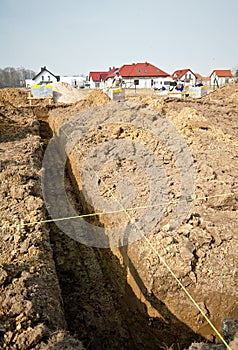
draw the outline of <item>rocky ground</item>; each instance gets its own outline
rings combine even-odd
[[[36,101],[30,106],[26,91],[15,89],[1,89],[0,94],[0,137],[1,217],[0,222],[2,238],[0,242],[0,347],[7,349],[82,349],[83,345],[88,349],[183,349],[207,349],[206,341],[214,342],[209,348],[222,349],[217,336],[169,272],[166,264],[171,268],[202,310],[221,333],[222,320],[229,318],[238,319],[237,296],[237,248],[238,244],[237,205],[238,145],[237,141],[238,85],[232,85],[214,92],[199,100],[188,99],[184,100],[161,97],[154,93],[148,96],[130,93],[124,103],[112,103],[101,91],[94,91],[76,103],[47,105],[46,101]],[[168,182],[168,195],[169,201],[160,220],[146,237],[129,245],[109,249],[89,247],[74,239],[74,222],[68,222],[72,235],[65,234],[56,224],[41,222],[49,218],[42,195],[41,180],[43,155],[53,132],[59,135],[62,130],[77,131],[88,124],[91,128],[70,154],[65,179],[65,187],[71,202],[78,213],[94,212],[97,207],[97,202],[86,203],[80,173],[83,161],[92,151],[109,140],[131,141],[142,144],[155,154],[165,169]],[[181,181],[175,155],[159,138],[155,139],[152,131],[133,123],[139,117],[154,121],[158,120],[158,114],[173,124],[188,146],[193,160],[195,192],[188,211],[177,229],[171,232],[170,227],[171,219],[177,215],[176,205],[180,197],[179,186]],[[142,165],[124,156],[116,162],[106,162],[96,153],[97,158],[103,165],[99,172],[98,190],[102,200],[112,205],[115,200],[120,200],[120,179],[125,178],[134,184],[137,190],[131,206],[145,205],[154,194]],[[106,228],[107,236],[110,241],[110,227],[127,222],[129,218],[122,214],[101,216],[90,221]],[[234,333],[225,337],[232,349],[236,349]],[[51,176],[56,179],[60,164],[52,160],[54,165]],[[141,213],[139,209],[132,213],[138,221]],[[62,206],[60,196],[57,200],[58,207]],[[76,117],[80,125],[71,122]],[[181,144],[176,154],[184,149]],[[65,122],[68,128],[61,128]]]

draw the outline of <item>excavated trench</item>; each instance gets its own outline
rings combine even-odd
[[[40,177],[44,172],[42,165],[42,145],[46,155],[54,132],[57,136],[62,125],[68,120],[66,131],[77,131],[78,125],[94,124],[94,128],[70,154],[65,170],[64,183],[68,198],[78,214],[86,214],[97,210],[97,205],[90,204],[84,195],[96,191],[83,192],[81,178],[82,160],[79,155],[82,151],[86,154],[107,140],[134,140],[149,146],[171,176],[169,198],[173,199],[177,189],[177,176],[173,154],[164,149],[145,129],[134,130],[130,122],[144,116],[153,122],[157,117],[155,110],[162,106],[153,99],[151,113],[144,102],[113,104],[100,95],[73,105],[29,106],[22,107],[22,93],[13,90],[11,94],[14,104],[9,103],[5,98],[1,101],[2,124],[1,165],[3,219],[3,239],[1,245],[0,286],[1,290],[0,345],[7,349],[17,348],[54,349],[81,349],[80,339],[87,349],[185,349],[201,335],[208,341],[217,342],[217,338],[211,328],[174,280],[158,257],[145,241],[141,240],[119,248],[96,248],[80,243],[54,223],[30,226],[21,224],[45,220],[47,201],[42,200]],[[203,100],[202,114],[197,110],[177,105],[170,109],[165,104],[166,120],[172,120],[192,151],[196,173],[196,195],[201,199],[192,204],[188,214],[178,229],[171,235],[166,224],[175,210],[173,204],[167,207],[160,226],[149,232],[149,239],[218,330],[225,318],[237,319],[237,214],[237,165],[236,112],[230,99],[218,116],[212,114],[213,102]],[[100,200],[112,200],[111,194],[117,197],[119,190],[119,178],[129,174],[129,178],[138,190],[132,207],[147,204],[148,190],[143,173],[127,156],[115,163],[106,161],[99,174],[110,190],[106,191],[98,181]],[[123,218],[119,215],[97,215],[90,223],[107,229]],[[50,190],[56,187],[58,166],[53,157],[48,164],[53,172]],[[107,106],[95,107],[95,97],[102,97]],[[69,220],[63,222],[70,232],[77,220]],[[61,208],[62,197],[53,197],[55,206]],[[101,125],[108,120],[116,121],[115,127]],[[220,350],[221,346],[214,343],[205,348]],[[81,120],[81,124],[70,124],[75,116]],[[131,127],[122,126],[126,117]],[[223,123],[217,126],[211,116]],[[102,152],[97,152],[95,158],[97,163]],[[234,331],[232,336],[224,335],[228,341],[233,339]],[[189,349],[200,349],[202,345],[193,346]],[[229,118],[224,117],[229,106]],[[136,209],[133,217],[138,218],[138,213]],[[200,200],[208,195],[209,200]],[[66,332],[66,322],[70,335]]]
[[[72,239],[60,230],[54,223],[49,223],[50,235],[54,258],[63,300],[65,318],[70,334],[81,341],[86,349],[163,349],[171,347],[175,350],[188,348],[193,341],[201,340],[201,338],[175,316],[170,311],[163,302],[157,299],[152,293],[148,291],[128,256],[126,246],[119,248],[120,253],[124,260],[119,259],[110,248],[95,248],[84,245]],[[68,160],[65,172],[65,186],[68,198],[79,214],[87,212],[87,210],[69,161]],[[45,148],[53,133],[47,121],[47,115],[38,116],[40,123],[40,132]],[[133,287],[133,282],[128,283],[128,265],[133,279],[139,287],[144,296],[144,300],[138,296]],[[148,310],[153,308],[153,312]]]

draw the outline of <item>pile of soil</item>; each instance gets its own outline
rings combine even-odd
[[[86,349],[186,349],[223,349],[220,344],[214,344],[216,335],[196,308],[186,296],[156,253],[166,262],[220,332],[223,319],[229,318],[238,319],[237,292],[238,275],[237,270],[238,223],[237,214],[238,204],[237,111],[237,100],[238,86],[234,84],[216,91],[201,99],[174,99],[154,96],[130,96],[125,103],[114,103],[101,90],[95,90],[75,103],[46,106],[46,101],[40,101],[38,106],[29,106],[26,89],[0,89],[0,173],[1,217],[0,222],[2,238],[0,242],[0,347],[9,350],[83,349],[82,341]],[[69,237],[54,224],[40,222],[48,218],[41,190],[42,160],[47,143],[52,135],[47,122],[55,133],[60,134],[62,125],[67,125],[73,133],[83,126],[91,126],[81,142],[71,151],[65,178],[65,187],[70,200],[79,214],[97,210],[84,198],[82,179],[80,175],[83,162],[94,149],[110,140],[118,141],[131,140],[147,147],[157,156],[168,175],[170,205],[166,209],[160,223],[146,236],[154,249],[143,239],[127,246],[110,249],[88,247]],[[165,119],[173,123],[186,142],[192,155],[195,172],[195,197],[186,216],[180,226],[171,233],[169,223],[176,210],[176,205],[171,202],[179,199],[179,174],[173,153],[144,126],[137,128],[129,123],[138,117],[155,121],[159,114]],[[133,206],[146,206],[149,196],[154,196],[143,168],[130,159],[129,155],[116,161],[105,162],[99,172],[98,191],[102,199],[112,203],[116,198],[120,198],[120,180],[125,177],[136,189]],[[126,220],[125,215],[101,215],[93,222],[107,229]],[[237,348],[237,337],[224,335],[233,350]],[[58,166],[52,158],[52,177],[57,179]],[[134,210],[133,214],[138,220],[142,212]],[[59,209],[63,204],[58,196],[56,200]],[[74,222],[67,221],[68,226],[74,229]],[[101,162],[100,153],[95,153],[95,158]],[[120,124],[106,123],[112,119]],[[81,123],[75,124],[75,118]]]
[[[95,90],[90,93],[90,94],[86,96],[82,104],[82,107],[88,108],[94,106],[101,106],[109,102],[110,100],[110,98],[101,90]],[[78,105],[80,105],[79,103]]]
[[[6,107],[8,110],[12,108],[24,106],[29,105],[29,100],[27,99],[28,93],[29,92],[25,89],[21,89],[5,88],[4,89],[0,89],[0,107],[6,106]]]
[[[58,121],[56,130],[60,130],[61,123],[69,121],[69,130],[71,117],[78,118],[79,128],[84,127],[91,121],[92,130],[86,135],[84,141],[77,146],[70,155],[71,166],[80,191],[82,190],[80,171],[83,160],[80,155],[85,159],[95,147],[110,139],[132,139],[137,142],[143,142],[149,147],[159,153],[164,161],[163,167],[168,163],[173,169],[175,165],[167,149],[163,152],[159,145],[144,131],[136,132],[123,124],[123,118],[132,120],[139,115],[147,116],[148,107],[159,112],[174,124],[187,143],[194,160],[195,178],[195,198],[192,202],[190,210],[180,227],[171,235],[167,224],[175,209],[169,205],[165,218],[157,228],[148,236],[154,247],[165,260],[214,324],[220,330],[223,319],[229,317],[238,318],[238,309],[235,301],[238,297],[236,287],[238,275],[236,269],[238,261],[236,250],[238,240],[237,201],[238,185],[236,180],[238,176],[237,141],[237,109],[231,96],[235,96],[238,85],[232,85],[222,91],[217,91],[202,99],[196,100],[189,99],[185,100],[142,96],[132,97],[123,104],[112,103],[82,111],[70,109],[58,112],[50,114],[50,122],[54,129],[55,117]],[[184,297],[184,293],[173,279],[166,267],[161,264],[154,251],[149,248],[147,243],[142,240],[123,249],[113,250],[114,254],[119,257],[127,272],[128,280],[132,281],[130,285],[139,298],[145,298],[147,307],[153,309],[152,314],[161,315],[170,323],[175,322],[170,313],[196,332],[211,340],[216,336],[190,300]],[[100,190],[109,200],[113,193],[117,194],[117,176],[114,170],[123,167],[123,172],[129,174],[130,180],[140,185],[136,193],[147,193],[147,189],[141,186],[144,181],[141,175],[132,174],[131,166],[135,171],[135,165],[124,160],[119,164],[105,166],[99,176],[108,185],[109,191]],[[121,121],[122,127],[109,128],[100,126],[112,116]],[[175,192],[177,178],[171,179],[170,198],[176,200],[180,194]],[[104,227],[109,227],[116,219],[105,218],[100,221]],[[139,206],[147,197],[140,197]],[[156,112],[151,112],[152,118],[156,118]],[[162,308],[160,302],[167,307]]]
[[[75,88],[71,85],[65,82],[59,82],[53,84],[53,96],[54,102],[69,103],[73,103],[82,99],[85,95],[85,93],[81,90]]]
[[[101,90],[94,90],[92,91],[91,91],[79,101],[73,104],[59,106],[56,110],[51,112],[49,117],[50,119],[50,125],[52,129],[54,132],[59,129],[61,125],[69,120],[76,115],[79,111],[86,110],[91,107],[96,106],[102,106],[107,104],[111,102],[110,98]],[[92,115],[91,118],[93,117]]]
[[[238,311],[236,303],[237,296],[236,291],[237,275],[236,270],[237,260],[234,247],[237,246],[238,234],[238,223],[236,215],[238,207],[237,198],[238,189],[237,178],[237,171],[238,161],[237,157],[238,145],[237,139],[238,131],[237,124],[238,112],[236,99],[238,90],[238,84],[233,84],[213,92],[201,99],[176,99],[152,97],[133,97],[133,102],[137,101],[142,105],[158,111],[172,121],[183,136],[187,143],[194,159],[195,175],[195,194],[198,199],[191,206],[190,215],[181,227],[173,234],[173,238],[160,233],[158,239],[160,250],[164,249],[164,255],[170,266],[174,268],[177,274],[188,288],[192,295],[202,306],[216,326],[220,329],[222,317],[238,317]],[[178,315],[175,309],[180,310],[179,319],[183,313],[182,319],[194,329],[208,338],[212,339],[211,332],[205,321],[198,317],[195,329],[191,322],[194,314],[195,318],[196,310],[186,305],[186,301],[182,301],[180,306],[176,305],[178,300],[183,297],[176,296],[175,290],[170,296],[167,287],[163,288],[167,273],[160,271],[161,277],[156,281],[156,272],[150,282],[141,269],[143,280],[155,287],[151,290],[161,299]],[[140,246],[138,244],[132,253],[135,257]],[[189,261],[183,249],[191,253]],[[134,258],[137,262],[136,269],[141,264],[140,259]],[[172,240],[169,244],[167,240]]]
[[[25,108],[19,107],[26,103],[26,92],[21,90],[1,89],[0,124],[0,182],[1,212],[0,227],[1,231],[0,250],[0,348],[9,350],[16,349],[20,350],[35,349],[82,349],[80,342],[69,336],[64,315],[61,293],[56,272],[50,240],[49,229],[46,224],[40,223],[47,217],[41,190],[41,162],[43,155],[42,140],[40,135],[41,123],[34,117],[34,108]]]

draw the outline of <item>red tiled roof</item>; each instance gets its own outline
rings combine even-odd
[[[115,76],[115,72],[118,71],[122,77],[170,77],[170,75],[157,67],[147,62],[143,63],[136,63],[123,65],[121,68],[114,68],[112,69],[107,72],[99,72],[101,71],[95,72],[90,72],[89,75],[92,79],[94,81],[99,81],[103,80],[104,81],[109,78],[113,78]]]
[[[214,73],[219,77],[233,77],[232,72],[231,74],[231,70],[213,70],[213,71],[210,76]]]
[[[94,81],[98,82],[102,80],[103,80],[103,76],[108,73],[104,71],[100,71],[102,72],[99,71],[97,72],[90,72],[89,75],[92,79]]]
[[[199,79],[203,79],[204,78],[201,74],[197,73],[195,73],[196,78]]]
[[[147,62],[143,62],[145,63],[140,63],[126,64],[122,66],[119,70],[121,76],[124,77],[166,77],[170,75],[157,67]]]
[[[174,78],[181,79],[188,71],[190,72],[196,76],[196,74],[195,74],[190,70],[192,69],[183,69],[179,70],[176,70],[172,75],[173,78],[176,79]]]
[[[188,69],[183,69],[181,70],[176,70],[172,75],[173,79],[174,78],[180,79],[183,75],[187,73]]]
[[[198,73],[195,73],[196,78],[204,81],[209,80],[210,80],[210,77],[208,76],[203,76]]]

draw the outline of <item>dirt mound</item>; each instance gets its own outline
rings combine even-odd
[[[10,108],[19,107],[29,105],[29,100],[27,99],[28,93],[29,92],[25,89],[19,89],[7,88],[3,88],[5,89],[0,89],[0,107],[6,106],[4,107]]]
[[[80,111],[85,110],[91,107],[96,106],[102,106],[107,104],[111,102],[110,98],[101,90],[93,90],[93,91],[89,93],[89,94],[79,101],[69,106],[63,106],[50,113],[50,120],[51,126],[53,131],[56,131],[63,123],[67,121]]]
[[[132,97],[129,97],[129,101],[132,101],[141,105],[148,108],[158,112],[163,115],[166,113],[167,104],[166,103],[166,98],[162,97],[159,97],[155,95],[148,96],[140,95],[142,96],[137,96],[133,95]]]
[[[53,96],[54,102],[69,103],[73,103],[82,99],[85,95],[81,90],[75,88],[69,84],[64,82],[53,83]]]
[[[185,108],[190,108],[201,115],[214,127],[220,130],[224,133],[233,137],[233,138],[237,138],[238,126],[234,124],[234,120],[238,117],[237,101],[238,91],[238,84],[234,83],[210,93],[210,94],[199,99],[188,98],[184,99],[165,97],[161,97],[156,95],[148,96],[139,95],[138,93],[127,100],[137,103],[153,110],[157,111],[163,115],[168,116],[174,114],[175,116],[174,120],[177,121],[176,115],[180,113]],[[186,130],[186,125],[183,126]],[[182,115],[180,119],[183,120]]]
[[[238,176],[237,149],[237,109],[233,109],[233,103],[228,97],[236,86],[232,86],[217,93],[216,99],[225,92],[223,106],[221,97],[219,104],[209,98],[197,100],[156,99],[155,97],[133,97],[133,103],[109,104],[83,111],[72,108],[64,111],[64,120],[70,121],[72,116],[79,118],[78,127],[85,126],[92,118],[92,130],[82,143],[71,153],[71,163],[75,177],[78,181],[80,190],[82,189],[79,176],[82,162],[79,155],[83,153],[85,159],[95,146],[111,139],[131,138],[136,142],[143,142],[160,157],[164,167],[168,164],[171,172],[169,197],[177,201],[180,195],[176,185],[179,181],[173,172],[176,165],[170,153],[162,148],[160,144],[143,130],[135,131],[124,125],[122,117],[132,119],[144,114],[145,119],[150,116],[156,120],[156,112],[149,114],[147,106],[157,111],[161,110],[163,115],[174,124],[189,146],[194,161],[195,179],[195,196],[189,212],[180,227],[171,235],[167,222],[174,214],[175,207],[168,205],[162,225],[154,230],[149,237],[155,248],[165,260],[214,324],[219,328],[223,317],[238,317],[238,309],[235,301],[238,296],[235,286],[238,282],[236,268],[237,263],[236,248],[238,237],[238,226],[237,215],[238,205],[237,196],[238,188],[236,180]],[[161,303],[167,306],[174,316],[194,331],[212,340],[215,335],[191,302],[185,298],[183,292],[157,257],[143,240],[115,253],[127,267],[128,279],[132,281],[131,287],[138,292],[138,298],[143,294],[151,308],[169,322],[175,322],[166,308],[161,307]],[[112,200],[111,195],[118,196],[117,181],[123,172],[140,187],[136,191],[145,195],[136,205],[141,206],[145,202],[148,191],[144,184],[146,179],[139,173],[136,179],[136,165],[124,159],[104,167],[99,176],[107,184],[109,191],[100,190],[102,183],[98,185],[99,191]],[[122,125],[112,128],[96,127],[112,116],[117,117]],[[105,216],[100,221],[104,227],[110,226],[115,218],[110,219]],[[49,119],[54,123],[55,111]],[[95,152],[95,157],[99,162],[100,158]],[[226,111],[230,111],[228,119]]]
[[[238,319],[237,265],[238,223],[237,219],[238,201],[237,117],[237,85],[231,85],[198,100],[162,98],[154,96],[134,96],[124,103],[114,103],[100,90],[93,91],[81,100],[70,105],[54,106],[35,109],[28,106],[27,91],[19,89],[0,89],[0,173],[1,217],[0,222],[2,238],[0,242],[0,347],[7,349],[80,349],[80,339],[91,349],[130,349],[188,348],[191,343],[201,340],[200,335],[213,342],[216,335],[173,278],[155,251],[164,259],[219,331],[224,317]],[[111,250],[88,247],[73,240],[58,229],[55,224],[47,225],[42,223],[20,226],[30,221],[39,222],[47,217],[40,186],[42,150],[42,138],[51,137],[46,123],[48,110],[51,109],[49,120],[53,130],[58,133],[62,124],[78,116],[79,124],[73,125],[73,131],[92,122],[92,128],[70,155],[70,176],[66,173],[66,188],[68,196],[80,214],[93,211],[83,195],[80,173],[83,161],[89,153],[98,164],[101,155],[92,151],[111,140],[122,142],[131,140],[135,143],[141,143],[157,156],[168,175],[169,201],[160,224],[147,236],[154,248],[149,247],[143,239],[130,245]],[[194,161],[195,198],[185,198],[192,205],[181,225],[171,234],[168,223],[175,213],[177,201],[180,197],[179,185],[180,180],[175,157],[171,151],[155,138],[152,131],[147,132],[143,121],[139,127],[123,124],[126,119],[131,122],[140,116],[144,120],[157,120],[159,112],[163,116],[162,120],[170,120],[188,145]],[[136,189],[132,204],[141,208],[147,204],[147,200],[154,197],[153,187],[149,187],[147,174],[127,154],[118,160],[104,161],[97,184],[101,200],[107,200],[109,207],[115,198],[120,198],[120,180],[125,177],[128,191],[132,182]],[[126,219],[122,214],[116,215],[98,215],[96,223],[107,229]],[[195,344],[190,349],[220,349],[219,345],[210,346]],[[52,177],[57,183],[58,164],[54,167],[52,158]],[[114,125],[101,123],[114,117],[121,122]],[[129,212],[139,220],[141,213],[139,209]],[[64,206],[60,195],[56,199],[58,207]],[[237,338],[229,344],[235,350],[237,345]],[[75,224],[68,220],[66,225],[73,230]],[[72,336],[76,335],[77,339],[71,337],[66,330],[66,321]]]
[[[67,103],[69,104],[76,103],[75,107],[80,106],[79,108],[88,108],[92,106],[93,105],[102,105],[106,103],[110,100],[108,96],[101,90],[93,90],[93,91],[86,89],[77,89],[70,85],[70,84],[62,82],[58,82],[58,83],[53,84],[53,97],[55,102]],[[79,100],[81,103],[78,105]],[[77,108],[74,109],[77,110]]]
[[[92,106],[100,106],[106,104],[110,101],[110,98],[101,90],[95,90],[90,93],[90,94],[86,96],[82,104],[83,107],[88,108]]]
[[[8,350],[13,349],[23,350],[28,349],[36,349],[41,350],[66,348],[71,349],[81,349],[79,342],[68,337],[62,304],[61,295],[54,263],[49,234],[49,228],[44,224],[40,222],[45,219],[46,215],[40,184],[42,151],[43,147],[40,135],[41,123],[34,118],[34,109],[28,106],[20,107],[26,100],[27,92],[17,89],[4,89],[0,90],[2,106],[0,108],[0,185],[1,210],[0,227],[1,234],[0,249],[0,348]],[[28,224],[33,221],[39,223],[34,225]]]
[[[210,92],[209,94],[203,97],[203,100],[208,101],[219,103],[220,102],[224,104],[224,103],[229,102],[233,99],[235,99],[237,102],[238,89],[238,85],[237,83],[233,83]]]
[[[6,89],[0,89],[0,106],[1,110],[6,109],[9,111],[13,111],[21,114],[22,112],[20,109],[23,107],[29,107],[30,105],[35,106],[45,106],[52,105],[51,100],[50,102],[48,98],[36,98],[31,100],[27,97],[32,97],[30,90],[24,88],[20,89],[8,88],[4,88]],[[19,108],[18,112],[17,111]]]

